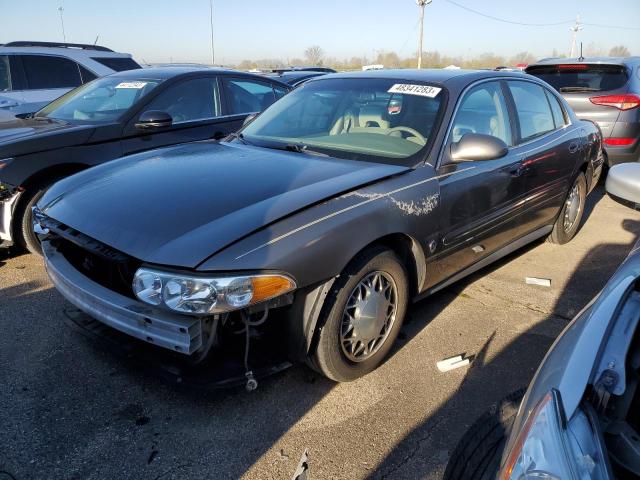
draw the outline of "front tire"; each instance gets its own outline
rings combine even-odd
[[[495,480],[499,469],[500,463],[507,439],[510,433],[521,402],[525,393],[524,389],[512,393],[480,417],[464,435],[454,450],[447,465],[444,476],[444,480]]]
[[[579,229],[584,212],[586,200],[587,185],[585,175],[581,171],[574,181],[552,230],[548,238],[549,242],[557,244],[565,244],[572,240],[577,233]]]
[[[34,254],[42,255],[42,249],[38,238],[33,229],[33,222],[32,209],[42,197],[49,187],[60,178],[55,179],[35,185],[24,192],[15,213],[14,223],[16,235],[15,242],[23,248]]]
[[[319,321],[321,326],[315,351],[310,358],[310,366],[330,379],[340,382],[352,381],[374,370],[385,358],[392,346],[402,326],[408,303],[408,282],[405,267],[392,251],[382,247],[374,247],[361,253],[352,260],[336,281],[331,293],[325,301]]]

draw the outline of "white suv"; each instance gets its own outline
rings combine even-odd
[[[14,114],[21,114],[34,112],[70,90],[93,79],[119,71],[141,68],[132,58],[130,54],[117,53],[107,48],[96,45],[61,43],[20,41],[0,45],[0,111],[6,110]]]

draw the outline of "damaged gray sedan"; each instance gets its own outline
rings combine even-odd
[[[601,135],[595,123],[578,120],[562,98],[546,84],[534,78],[503,72],[435,71],[391,71],[328,75],[311,81],[290,93],[224,142],[200,142],[146,152],[102,165],[60,181],[46,193],[34,211],[35,227],[40,234],[48,273],[56,287],[69,301],[102,323],[194,363],[204,361],[234,335],[246,340],[246,347],[267,324],[284,340],[287,358],[303,362],[335,381],[350,381],[368,373],[383,362],[400,330],[409,302],[425,297],[530,242],[544,236],[557,243],[566,243],[578,232],[587,196],[597,181],[602,165]]]

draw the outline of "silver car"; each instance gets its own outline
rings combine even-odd
[[[18,41],[0,45],[0,111],[4,110],[16,115],[36,112],[49,103],[72,89],[96,78],[120,71],[142,68],[128,54],[114,52],[104,46],[63,43]]]

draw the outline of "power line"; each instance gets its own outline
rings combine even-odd
[[[447,2],[452,4],[458,7],[476,14],[486,18],[501,22],[506,23],[524,26],[535,26],[539,27],[546,26],[555,26],[573,23],[573,20],[567,20],[558,22],[548,23],[529,23],[514,21],[493,16],[476,10],[456,2],[452,0],[446,0]]]
[[[531,23],[515,21],[498,17],[484,13],[452,0],[446,0],[447,2],[465,10],[486,18],[505,23],[523,26],[541,27],[565,25],[574,23],[574,19],[549,23]],[[633,27],[601,24],[582,22],[580,24],[594,27],[615,29],[634,30],[640,30],[640,27]]]

